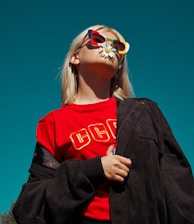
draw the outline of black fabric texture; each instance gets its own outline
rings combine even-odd
[[[116,154],[124,156],[132,160],[132,166],[129,173],[123,184],[111,182],[110,191],[111,224],[194,224],[194,182],[191,167],[188,161],[173,135],[171,130],[164,116],[155,102],[147,99],[141,99],[133,98],[124,100],[119,102],[117,113],[117,145]],[[30,170],[30,176],[28,180],[24,185],[16,203],[13,209],[13,213],[16,219],[18,224],[66,224],[79,223],[80,217],[80,213],[86,204],[91,200],[95,193],[91,178],[104,178],[101,161],[99,157],[89,161],[67,160],[60,164],[39,145],[37,145],[34,158]]]

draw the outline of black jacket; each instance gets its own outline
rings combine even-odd
[[[131,98],[119,102],[117,113],[117,148],[116,153],[132,159],[132,167],[127,178],[123,184],[112,182],[110,190],[111,220],[113,224],[194,224],[194,181],[190,165],[175,139],[167,122],[160,110],[155,103],[147,99],[135,99]],[[77,223],[74,219],[79,218],[79,212],[90,199],[94,196],[95,192],[91,179],[94,178],[105,178],[101,164],[100,156],[89,160],[80,161],[78,160],[68,160],[60,164],[43,148],[37,143],[35,153],[30,170],[30,176],[28,181],[24,185],[13,210],[14,215],[18,223],[25,224],[60,224]]]

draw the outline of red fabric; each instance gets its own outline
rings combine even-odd
[[[108,147],[112,144],[116,144],[116,99],[111,98],[105,101],[93,104],[83,105],[78,105],[74,104],[65,106],[60,109],[52,111],[40,120],[38,124],[36,137],[38,142],[55,156],[57,160],[61,162],[67,159],[72,159],[76,158],[81,159],[87,159],[106,155]],[[88,206],[83,212],[85,216],[92,218],[103,220],[110,220],[109,195],[109,190],[108,183],[102,183],[96,182],[94,184],[96,188],[96,194],[94,198]]]

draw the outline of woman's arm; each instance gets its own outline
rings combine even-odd
[[[95,173],[103,178],[104,176],[101,166],[100,158],[96,158],[88,161],[68,160],[60,164],[56,160],[50,153],[39,144],[37,143],[36,149],[30,170],[29,169],[30,175],[26,184],[24,184],[23,188],[13,209],[13,213],[16,219],[17,223],[26,224],[53,223],[68,223],[75,212],[80,210],[93,196],[95,192],[92,184],[87,176],[92,174],[91,160],[93,163],[93,169],[99,167]],[[90,170],[88,174],[84,172],[87,166],[90,166]]]

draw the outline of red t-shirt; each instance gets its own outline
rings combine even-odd
[[[75,104],[67,105],[57,110],[55,110],[49,113],[39,121],[37,128],[37,141],[44,147],[60,162],[61,162],[67,159],[89,159],[98,156],[105,156],[107,152],[108,147],[113,144],[116,144],[116,99],[110,97],[108,100],[93,104],[81,105]],[[96,189],[96,193],[93,199],[83,212],[83,215],[92,218],[102,220],[110,220],[109,193],[108,180],[100,183],[98,181],[94,184]]]

